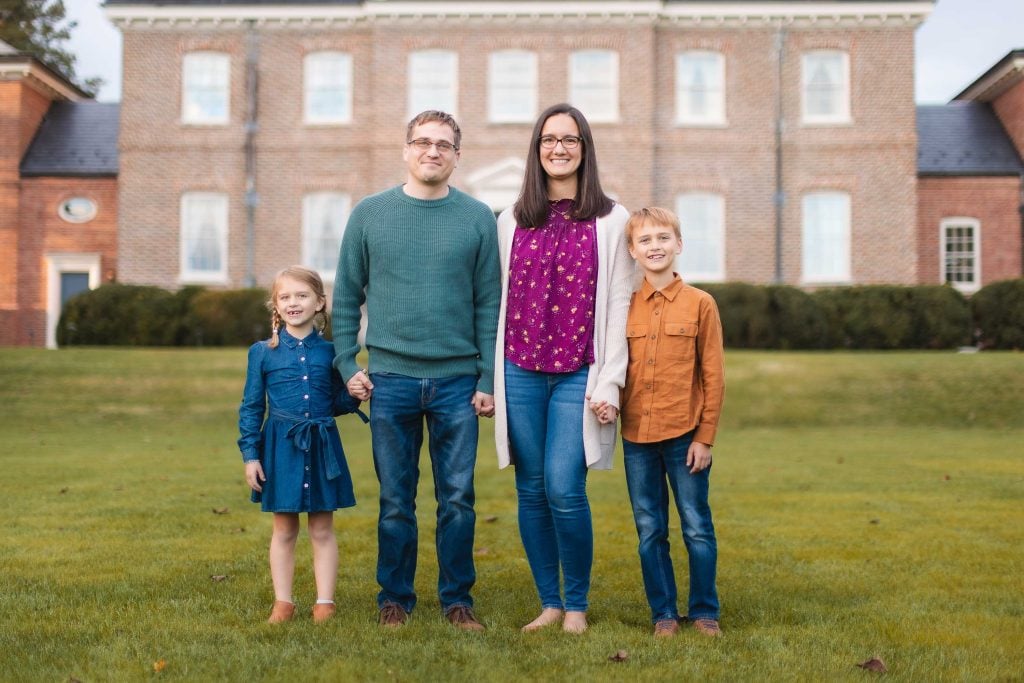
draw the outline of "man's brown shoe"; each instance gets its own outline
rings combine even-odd
[[[694,620],[693,621],[693,627],[702,634],[713,637],[721,636],[721,630],[717,620],[706,618],[699,618]]]
[[[378,621],[379,625],[388,628],[398,628],[404,625],[408,619],[408,612],[400,605],[390,601],[384,603],[380,609]]]
[[[656,622],[654,626],[654,637],[659,638],[670,638],[676,635],[679,630],[679,625],[677,619],[663,619]]]
[[[334,616],[336,609],[335,605],[332,603],[316,603],[312,609],[312,619],[314,623],[322,623],[328,620]]]
[[[477,620],[471,608],[467,606],[459,605],[449,609],[446,613],[446,617],[453,626],[468,631],[481,632],[485,630],[485,626]]]
[[[286,622],[293,619],[295,611],[295,604],[290,602],[278,600],[274,602],[270,616],[267,621],[271,624],[277,624]]]

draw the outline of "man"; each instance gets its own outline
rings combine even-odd
[[[495,219],[490,208],[447,184],[460,156],[461,131],[451,114],[427,110],[409,122],[403,156],[407,169],[406,183],[363,199],[352,211],[341,247],[333,299],[334,362],[353,397],[370,401],[373,456],[380,487],[377,566],[379,624],[396,629],[405,623],[415,604],[414,580],[418,544],[415,501],[424,418],[427,424],[438,511],[436,541],[439,569],[438,590],[442,610],[453,625],[472,632],[485,630],[473,612],[470,591],[475,581],[473,546],[475,523],[473,478],[478,436],[478,416],[493,417],[493,368],[500,289],[500,276]],[[369,374],[356,365],[361,305],[366,301],[368,324],[365,343],[369,353]]]

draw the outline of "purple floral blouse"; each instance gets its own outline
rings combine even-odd
[[[597,266],[596,220],[577,221],[570,217],[574,202],[571,198],[553,202],[546,222],[541,227],[526,229],[516,226],[511,250],[505,337],[505,357],[516,365],[530,371],[560,373],[574,372],[584,365],[594,363],[593,337]]]

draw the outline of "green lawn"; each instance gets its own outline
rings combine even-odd
[[[517,629],[539,609],[516,528],[512,472],[496,470],[489,422],[485,423],[478,467],[477,612],[490,628],[482,635],[454,632],[437,611],[432,489],[427,466],[421,488],[420,603],[408,628],[383,633],[375,622],[376,492],[367,428],[354,417],[340,420],[360,505],[335,515],[341,550],[337,619],[317,628],[307,618],[313,591],[308,540],[300,540],[295,593],[304,617],[281,628],[264,624],[273,597],[265,558],[271,519],[249,502],[236,446],[236,411],[245,372],[245,350],[0,350],[1,514],[6,528],[0,539],[0,680],[397,680],[401,681],[554,680],[870,680],[878,676],[855,665],[879,656],[895,681],[1022,681],[1024,668],[1024,355],[1011,353],[727,353],[728,392],[712,480],[724,638],[712,641],[690,631],[667,643],[652,640],[622,470],[592,473],[589,485],[596,532],[590,632],[578,638],[555,631],[524,635]],[[675,522],[673,544],[680,586],[686,587],[685,556]],[[608,661],[618,649],[629,652],[625,662]]]

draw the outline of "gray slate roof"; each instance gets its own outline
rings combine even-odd
[[[957,101],[944,105],[917,106],[918,158],[918,175],[951,175],[984,176],[1018,175],[1024,171],[1024,163],[1001,123],[987,103]]]
[[[21,176],[117,176],[119,169],[118,144],[119,116],[119,103],[99,103],[90,101],[77,103],[67,102],[53,102],[20,164]]]

